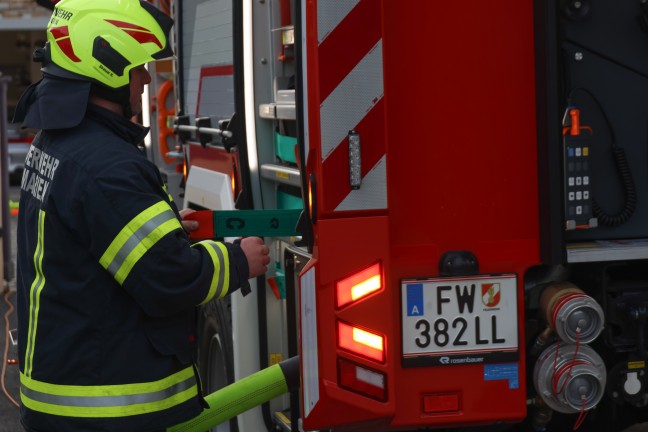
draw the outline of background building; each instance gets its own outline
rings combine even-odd
[[[30,84],[40,78],[40,65],[32,62],[32,54],[35,47],[44,45],[46,26],[52,11],[38,5],[34,0],[3,0],[0,4],[0,74],[13,77],[8,88],[7,101],[9,118],[13,116],[13,110],[23,90]]]

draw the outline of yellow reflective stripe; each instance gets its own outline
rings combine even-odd
[[[103,418],[136,415],[160,411],[180,404],[196,396],[198,391],[195,375],[192,367],[188,367],[180,372],[158,381],[148,383],[96,386],[70,386],[44,383],[40,381],[34,380],[21,373],[21,400],[25,406],[33,410],[54,415],[81,417],[99,417]]]
[[[59,405],[45,403],[36,401],[26,396],[21,392],[21,401],[23,405],[31,410],[53,415],[83,418],[109,418],[130,416],[151,413],[161,411],[175,406],[187,401],[196,396],[198,391],[196,384],[189,389],[172,397],[156,403],[138,404],[115,407],[67,407]]]
[[[168,197],[170,202],[173,202],[173,198],[171,194],[168,192],[168,188],[166,184],[163,185],[163,190],[167,195]]]
[[[207,295],[201,304],[205,304],[215,298],[221,298],[227,295],[229,288],[229,256],[226,246],[222,243],[209,240],[205,240],[192,245],[195,246],[201,246],[207,251],[211,258],[213,264],[214,270],[209,290]]]
[[[34,350],[40,305],[40,296],[45,283],[45,277],[43,271],[42,265],[44,253],[44,230],[45,212],[41,209],[38,216],[37,243],[34,258],[35,278],[30,287],[29,300],[29,311],[27,345],[25,355],[25,375],[31,376],[33,365]]]
[[[182,229],[180,222],[171,208],[166,202],[161,201],[143,211],[131,220],[120,232],[111,243],[100,259],[100,264],[111,273],[118,283],[122,284],[134,266],[151,247],[167,234],[177,229]]]

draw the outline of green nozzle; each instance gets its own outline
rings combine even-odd
[[[292,383],[299,381],[299,357],[294,357],[285,361],[255,373],[217,391],[209,395],[205,399],[210,407],[202,412],[199,416],[180,424],[167,429],[167,432],[204,432],[250,409],[266,402],[289,391],[293,387]]]

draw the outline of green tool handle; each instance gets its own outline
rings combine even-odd
[[[273,237],[292,236],[299,235],[296,228],[302,210],[298,209],[279,209],[275,210],[219,210],[213,211],[213,223],[215,238],[252,236],[267,237]]]
[[[252,408],[267,402],[276,397],[288,392],[294,386],[289,382],[294,381],[296,374],[298,379],[298,373],[299,361],[297,356],[275,365],[246,377],[209,395],[205,399],[210,407],[196,417],[185,422],[167,429],[167,432],[204,432]]]

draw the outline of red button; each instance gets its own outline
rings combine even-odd
[[[459,412],[459,396],[458,392],[453,394],[441,394],[427,395],[423,396],[423,413],[434,413],[455,412]]]

